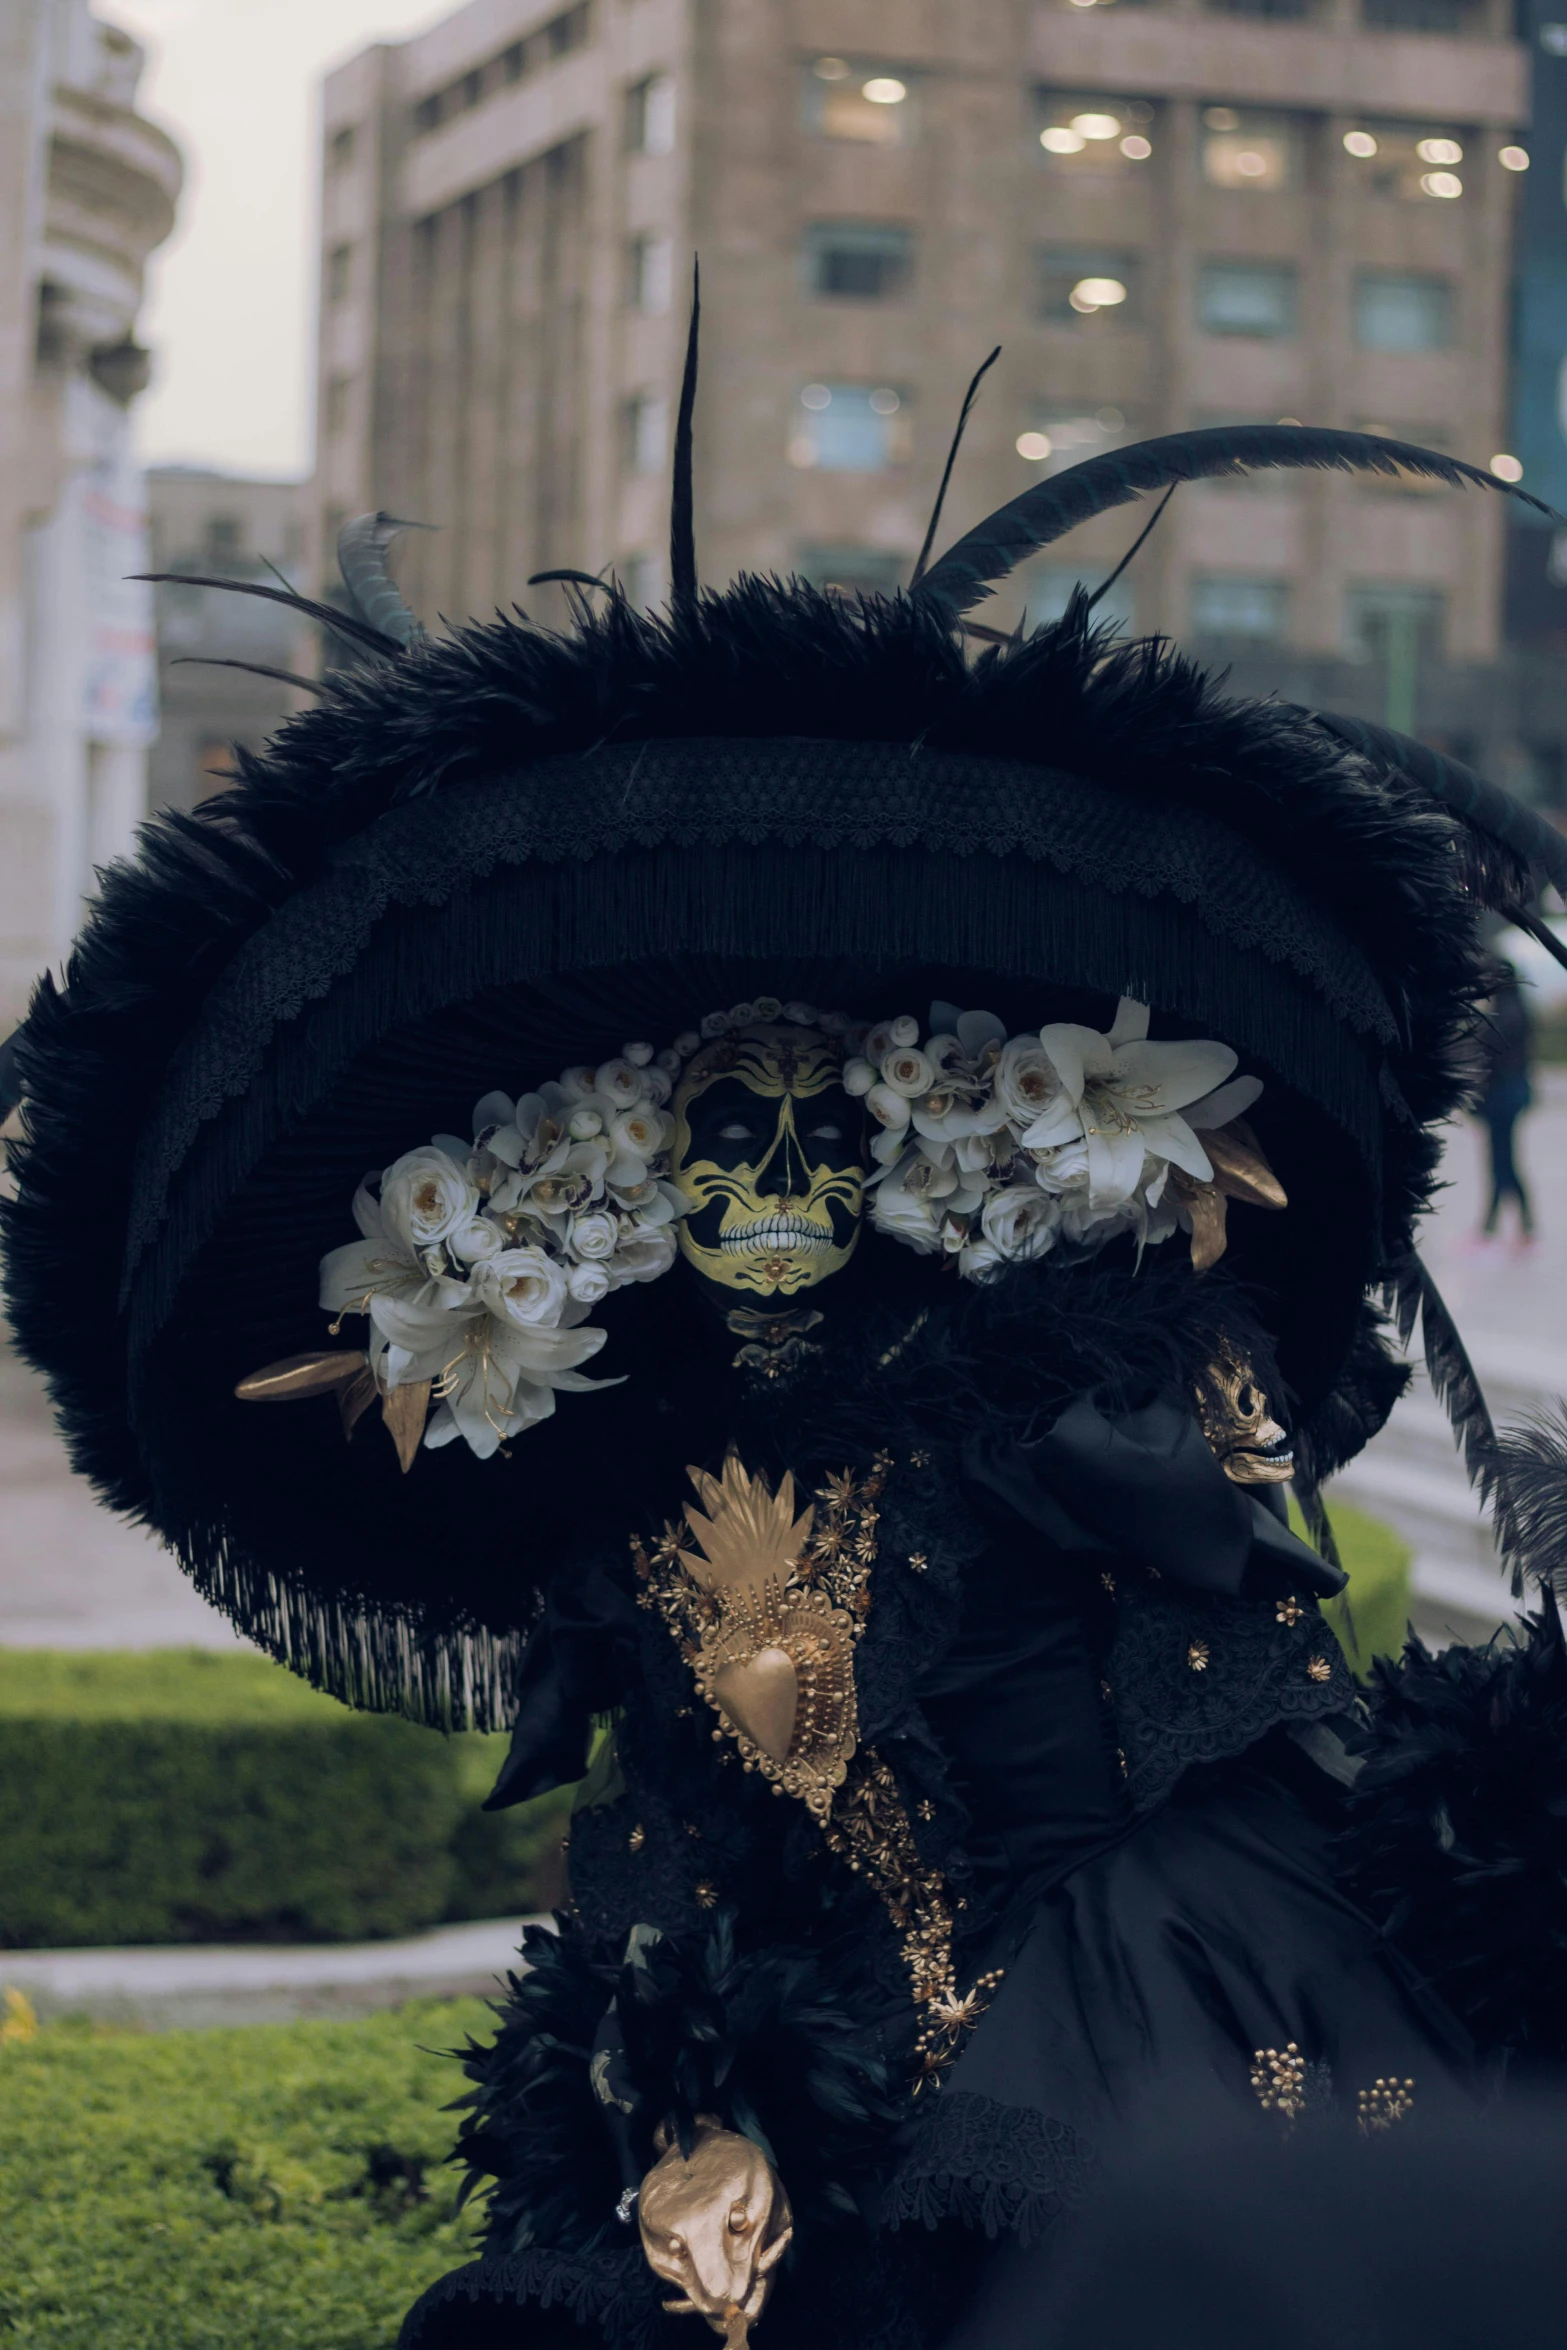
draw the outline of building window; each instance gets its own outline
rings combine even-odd
[[[662,473],[667,462],[668,446],[668,412],[666,399],[649,391],[631,395],[624,407],[624,433],[626,462],[630,471],[644,476]]]
[[[1450,280],[1432,276],[1363,272],[1356,277],[1354,295],[1356,344],[1363,350],[1405,353],[1428,352],[1448,348],[1452,343],[1453,295]]]
[[[675,136],[675,85],[672,75],[656,74],[645,79],[628,90],[626,98],[625,138],[628,151],[648,155],[666,155],[673,151]]]
[[[1423,126],[1366,118],[1342,136],[1356,189],[1383,197],[1417,202],[1454,200],[1462,196],[1464,183],[1458,168],[1464,161],[1464,139],[1450,126]]]
[[[433,93],[420,100],[414,109],[414,121],[416,133],[423,135],[430,133],[439,127],[442,116],[442,103],[440,93]]]
[[[238,517],[218,514],[206,517],[204,532],[205,559],[214,564],[232,563],[238,559],[242,551],[244,534],[242,521]]]
[[[890,386],[813,382],[802,388],[787,452],[791,463],[803,469],[879,471],[908,462],[911,454],[911,418],[907,395]]]
[[[673,242],[667,235],[648,233],[632,239],[628,249],[628,300],[632,308],[648,315],[661,315],[669,311],[672,297]]]
[[[1247,192],[1282,191],[1300,183],[1301,137],[1299,122],[1286,115],[1237,110],[1226,106],[1210,106],[1203,109],[1200,153],[1202,176],[1210,186]]]
[[[820,56],[803,74],[803,106],[806,128],[819,137],[890,147],[912,144],[916,129],[916,92],[910,77],[901,69],[875,64],[855,63],[837,56]]]
[[[810,544],[800,548],[796,569],[798,576],[827,593],[842,596],[890,596],[900,584],[907,568],[906,557],[895,552],[861,546]]]
[[[1205,0],[1210,11],[1258,20],[1280,21],[1302,19],[1313,13],[1312,0]]]
[[[1393,663],[1441,656],[1445,631],[1445,599],[1440,591],[1397,583],[1351,588],[1346,601],[1346,648],[1352,658]]]
[[[1198,268],[1197,317],[1200,330],[1210,335],[1286,340],[1296,333],[1298,280],[1294,264],[1249,262],[1206,262]]]
[[[1191,585],[1190,611],[1193,634],[1201,638],[1277,642],[1283,638],[1287,626],[1289,583],[1276,579],[1224,574],[1194,576]]]
[[[1019,456],[1044,468],[1046,474],[1056,473],[1104,450],[1123,444],[1136,436],[1126,411],[1111,404],[1092,409],[1044,403],[1035,408],[1032,426],[1019,435],[1015,444]]]
[[[579,0],[579,4],[561,13],[544,28],[543,40],[550,58],[562,57],[587,44],[591,32],[589,0]]]
[[[905,227],[870,223],[834,222],[815,224],[807,230],[804,248],[805,290],[816,296],[872,301],[893,299],[907,291],[913,275],[914,243],[912,232]]]
[[[327,256],[326,273],[326,287],[328,302],[336,304],[344,302],[350,294],[352,281],[352,245],[345,243],[332,247]]]
[[[351,390],[351,377],[336,375],[328,379],[325,389],[324,410],[325,431],[329,437],[339,436],[345,431],[349,419]]]
[[[333,172],[341,172],[351,167],[355,159],[356,139],[356,128],[351,124],[339,128],[331,134],[328,148],[329,166]]]
[[[1036,92],[1037,141],[1053,170],[1075,175],[1135,174],[1153,155],[1154,106],[1146,100],[1113,98],[1098,94],[1066,94],[1044,90]]]
[[[503,52],[501,62],[501,77],[504,83],[514,83],[521,80],[525,75],[527,51],[525,41],[516,41]]]
[[[1063,618],[1074,591],[1080,587],[1091,594],[1109,581],[1111,567],[1104,565],[1075,566],[1056,561],[1024,565],[1017,576],[1024,596],[1024,626],[1039,627]],[[1134,601],[1129,579],[1124,574],[1094,608],[1094,619],[1101,623],[1112,623],[1127,633],[1134,625]]]
[[[1478,0],[1362,0],[1361,19],[1366,28],[1441,33],[1453,33],[1479,29],[1482,11]]]
[[[1039,316],[1047,323],[1081,327],[1090,321],[1135,324],[1139,308],[1140,272],[1138,255],[1122,251],[1097,248],[1044,247],[1037,254]]]

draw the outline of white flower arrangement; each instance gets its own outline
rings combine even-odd
[[[671,1093],[685,1063],[715,1039],[778,1021],[827,1034],[844,1054],[843,1082],[874,1120],[871,1224],[919,1253],[946,1255],[960,1275],[980,1282],[1066,1242],[1090,1250],[1129,1230],[1142,1248],[1194,1227],[1170,1171],[1209,1185],[1216,1173],[1199,1137],[1241,1117],[1263,1091],[1255,1077],[1233,1077],[1238,1055],[1217,1041],[1149,1042],[1147,1006],[1123,997],[1108,1033],[1060,1022],[1012,1039],[991,1013],[934,1004],[926,1037],[908,1014],[873,1026],[805,1004],[763,997],[710,1014],[663,1052],[636,1042],[599,1067],[577,1066],[519,1098],[491,1091],[474,1107],[472,1143],[443,1133],[362,1182],[352,1204],[361,1239],[327,1253],[320,1265],[320,1305],[336,1317],[364,1313],[370,1324],[367,1365],[382,1396],[422,1388],[433,1404],[422,1441],[434,1449],[460,1437],[481,1459],[554,1413],[556,1396],[619,1383],[588,1379],[582,1369],[607,1339],[587,1316],[614,1289],[660,1278],[677,1260],[676,1226],[689,1204],[670,1178]]]
[[[676,1260],[674,1225],[687,1204],[667,1178],[672,1122],[665,1111],[681,1056],[637,1043],[598,1068],[576,1067],[521,1098],[490,1092],[473,1109],[473,1143],[441,1134],[361,1184],[352,1207],[362,1239],[329,1252],[320,1266],[320,1304],[333,1314],[365,1313],[370,1323],[369,1365],[383,1394],[427,1383],[435,1406],[422,1440],[434,1448],[461,1437],[480,1458],[554,1413],[556,1393],[601,1388],[580,1369],[605,1343],[606,1332],[586,1325],[591,1308],[617,1287],[660,1278]]]
[[[1171,1168],[1210,1184],[1216,1173],[1198,1136],[1242,1116],[1263,1092],[1256,1077],[1233,1078],[1237,1053],[1215,1041],[1151,1042],[1148,1006],[1123,997],[1108,1033],[1065,1022],[1011,1038],[993,1014],[937,1003],[923,1044],[917,1020],[907,1015],[872,1028],[843,1072],[846,1090],[862,1097],[881,1130],[873,1139],[872,1224],[922,1253],[951,1255],[964,1277],[985,1281],[1009,1263],[1041,1258],[1062,1241],[1094,1249],[1124,1231],[1135,1233],[1141,1249],[1192,1227],[1189,1211],[1173,1194]]]

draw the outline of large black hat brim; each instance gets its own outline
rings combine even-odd
[[[81,1466],[169,1537],[206,1588],[276,1631],[294,1603],[486,1633],[515,1623],[584,1482],[638,1456],[658,1390],[657,1348],[612,1345],[597,1368],[634,1372],[614,1394],[573,1398],[505,1464],[426,1454],[404,1480],[385,1441],[344,1448],[328,1405],[272,1411],[235,1402],[232,1382],[264,1361],[323,1342],[315,1267],[349,1233],[348,1202],[359,1177],[439,1130],[460,1130],[479,1092],[520,1087],[642,1036],[661,1044],[713,1006],[766,989],[873,1015],[925,1008],[931,993],[988,1005],[1019,1029],[1053,1016],[1103,1017],[1122,991],[1154,1005],[1157,1033],[1223,1037],[1269,1086],[1256,1120],[1293,1203],[1284,1216],[1237,1212],[1231,1254],[1262,1299],[1303,1411],[1327,1400],[1352,1344],[1363,1294],[1420,1202],[1434,1155],[1423,1124],[1453,1099],[1448,1054],[1474,973],[1444,819],[1414,808],[1298,720],[1219,705],[1190,673],[1139,654],[1108,662],[1086,633],[971,670],[915,615],[863,627],[815,599],[777,598],[771,657],[751,590],[704,614],[688,667],[732,656],[704,708],[733,731],[677,736],[693,705],[667,636],[618,618],[599,641],[477,631],[297,725],[219,815],[153,831],[140,872],[114,877],[60,999],[41,1001],[22,1047],[32,1130],[8,1223],[10,1296],[24,1346],[50,1371]],[[554,692],[545,756],[508,755],[478,683],[505,656],[537,706]],[[602,686],[615,668],[647,736],[605,747]],[[888,731],[871,742],[785,732],[785,707],[799,726],[845,714]],[[561,751],[561,702],[577,692],[582,748]],[[628,1307],[656,1337],[661,1284]],[[1445,952],[1429,917],[1452,914]]]

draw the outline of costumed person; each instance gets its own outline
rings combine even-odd
[[[1559,844],[1505,796],[1402,739],[1224,692],[1160,643],[1115,643],[1081,594],[1061,621],[1001,642],[966,617],[991,580],[1086,516],[1180,479],[1256,465],[1342,464],[1499,486],[1453,460],[1359,435],[1277,429],[1183,435],[1069,469],[981,524],[899,596],[846,603],[765,579],[699,594],[690,547],[688,370],[669,615],[646,618],[591,581],[567,635],[504,619],[425,637],[385,577],[385,517],[344,534],[357,614],[315,608],[357,653],[219,799],[148,825],[137,862],[110,870],[60,991],[45,981],[11,1053],[25,1112],[5,1251],[13,1321],[100,1493],[161,1531],[201,1589],[262,1647],[349,1702],[513,1732],[495,1806],[577,1781],[567,1911],[528,1937],[491,2037],[470,2046],[458,2157],[483,2201],[479,2256],[425,2294],[403,2330],[408,2350],[596,2344],[1023,2350],[1056,2232],[1150,2102],[1245,2112],[1268,2135],[1317,2110],[1374,2135],[1464,2099],[1501,2051],[1543,2068],[1563,2055],[1564,1674],[1553,1602],[1512,1649],[1411,1656],[1366,1711],[1319,1609],[1341,1587],[1318,1487],[1377,1430],[1406,1382],[1372,1293],[1414,1324],[1486,1481],[1504,1468],[1456,1338],[1411,1248],[1487,981],[1475,921],[1487,905],[1524,920]],[[1563,1478],[1540,1456],[1514,1552],[1551,1571]]]

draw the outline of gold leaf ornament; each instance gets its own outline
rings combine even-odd
[[[1227,1245],[1228,1201],[1275,1210],[1285,1209],[1288,1197],[1269,1165],[1251,1126],[1239,1117],[1220,1129],[1205,1129],[1198,1137],[1215,1173],[1207,1182],[1172,1164],[1169,1175],[1170,1192],[1186,1211],[1191,1223],[1191,1261],[1195,1272],[1205,1272],[1224,1255]]]
[[[239,1401],[255,1403],[292,1403],[331,1393],[336,1397],[345,1439],[350,1438],[364,1413],[378,1400],[403,1473],[407,1474],[421,1445],[430,1403],[431,1384],[428,1380],[382,1391],[365,1351],[337,1349],[306,1352],[265,1365],[237,1382],[234,1391]]]

